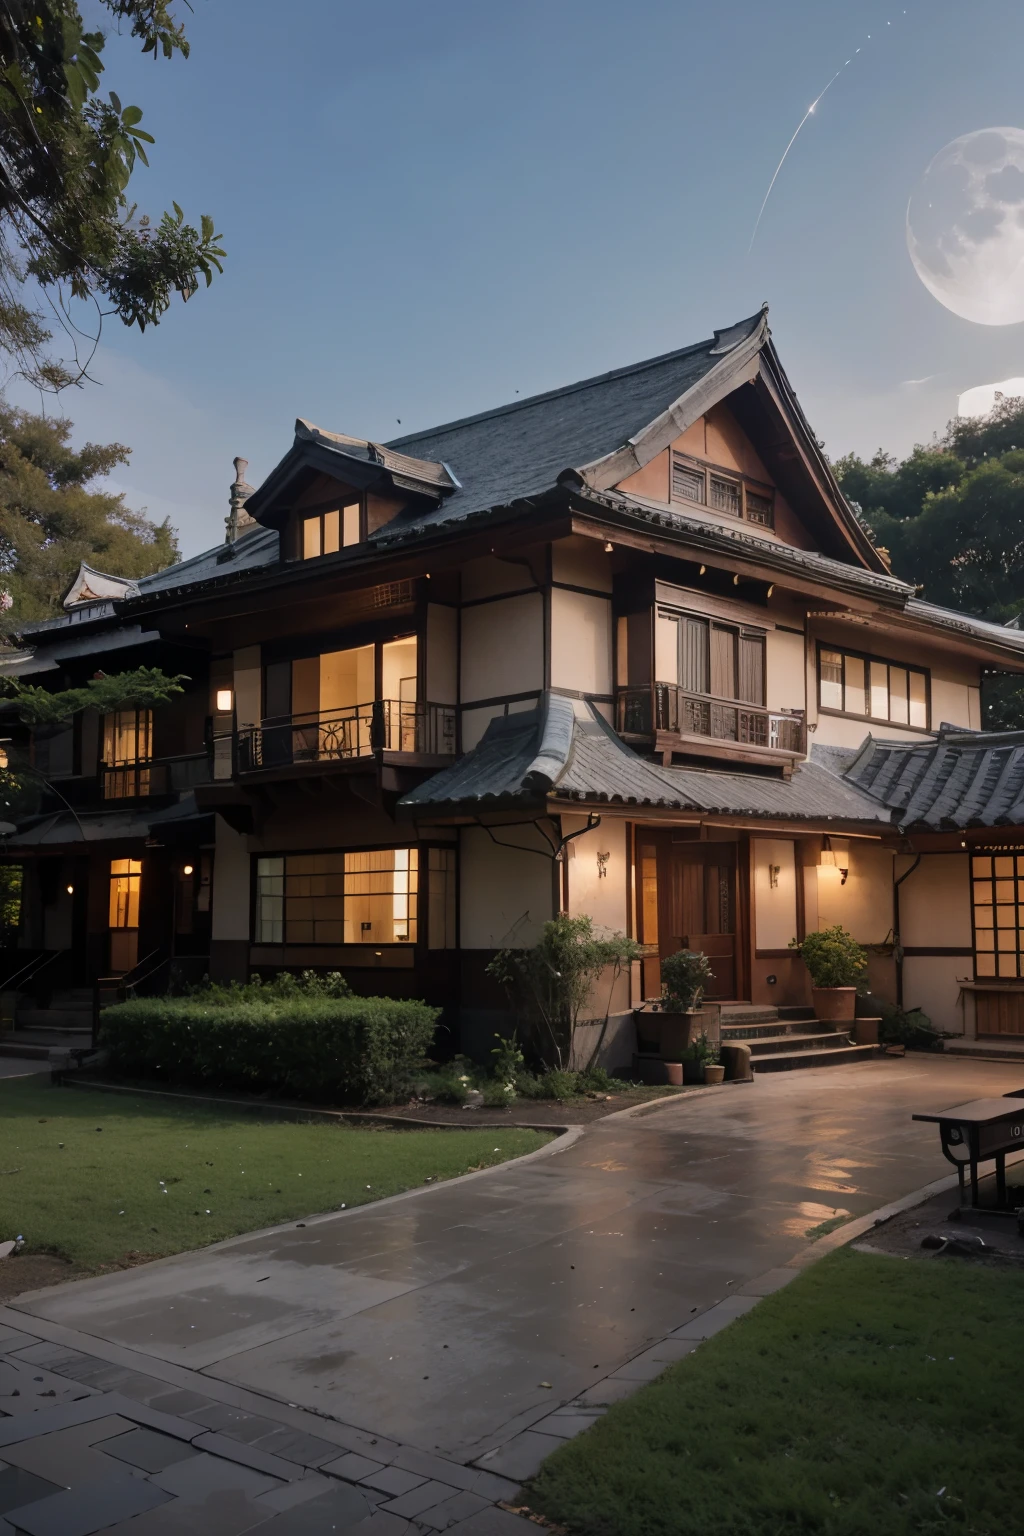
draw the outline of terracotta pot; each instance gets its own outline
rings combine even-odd
[[[720,1063],[706,1063],[704,1069],[704,1078],[705,1084],[710,1085],[720,1084],[724,1081],[725,1069],[724,1065]]]
[[[667,1075],[667,1083],[672,1086],[683,1086],[683,1066],[681,1062],[675,1061],[669,1061],[664,1063],[665,1070]]]
[[[680,1057],[690,1044],[699,1010],[692,1010],[685,1012],[662,1011],[658,1015],[660,1022],[660,1054],[667,1058]]]
[[[825,1023],[852,1023],[855,1017],[855,1009],[857,992],[855,987],[811,987],[812,1001],[818,1021]]]
[[[877,1046],[879,1042],[879,1028],[882,1018],[856,1018],[854,1024],[853,1037],[856,1044]]]

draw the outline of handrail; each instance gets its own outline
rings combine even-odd
[[[68,948],[36,955],[17,971],[0,983],[0,991],[11,990],[14,984],[29,973],[26,979],[33,980],[42,969],[60,956],[69,953]]]
[[[375,752],[390,751],[439,756],[455,756],[456,707],[427,701],[375,699],[330,712],[309,711],[267,718],[258,725],[242,726],[229,735],[213,738],[214,778],[266,768],[303,763],[345,760],[372,756]]]
[[[622,734],[649,735],[664,732],[683,737],[696,737],[791,753],[804,752],[804,714],[769,709],[765,705],[688,690],[676,684],[655,682],[617,689],[617,728]]]

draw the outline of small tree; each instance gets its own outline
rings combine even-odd
[[[587,1066],[593,1065],[606,1033],[615,983],[624,966],[641,957],[643,947],[620,932],[605,938],[595,937],[592,919],[586,915],[573,917],[563,914],[545,924],[539,942],[529,949],[507,949],[499,952],[486,971],[506,988],[513,1006],[522,1015],[530,1041],[542,1063],[559,1070],[566,1070],[572,1062],[574,1039],[581,1011],[589,999],[597,979],[606,968],[612,967],[608,1001],[599,1034]]]
[[[182,684],[190,679],[184,674],[169,676],[157,668],[140,667],[134,671],[112,675],[98,673],[82,687],[53,692],[41,687],[22,683],[16,679],[4,680],[4,687],[22,723],[34,726],[64,723],[85,709],[94,709],[101,714],[132,708],[155,708],[184,692]]]

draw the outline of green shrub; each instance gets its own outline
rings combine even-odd
[[[502,1108],[507,1107],[515,1101],[516,1091],[514,1084],[492,1079],[482,1085],[482,1099],[484,1107],[493,1108]]]
[[[427,1090],[428,1097],[438,1103],[460,1105],[465,1103],[468,1097],[470,1084],[465,1075],[457,1066],[426,1073],[423,1079]]]
[[[363,1103],[392,1103],[408,1091],[433,1034],[440,1010],[419,1001],[338,995],[316,985],[298,983],[274,993],[276,982],[264,987],[209,988],[185,998],[163,997],[135,999],[107,1008],[102,1015],[100,1043],[110,1054],[113,1068],[127,1075],[157,1076],[169,1081],[283,1094],[297,1098]]]
[[[802,943],[792,939],[789,947],[799,951],[810,974],[812,985],[821,988],[856,986],[867,966],[867,953],[840,924],[807,934]]]
[[[698,1006],[706,986],[712,975],[712,970],[706,955],[702,952],[681,949],[661,961],[661,984],[665,1001],[673,1011],[685,1011]]]

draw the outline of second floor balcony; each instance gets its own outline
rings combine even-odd
[[[379,699],[328,713],[308,713],[266,718],[259,726],[240,727],[233,734],[214,738],[214,779],[221,779],[300,766],[328,766],[348,763],[384,754],[394,763],[427,766],[453,757],[456,750],[456,707],[428,702]]]
[[[617,695],[617,731],[626,739],[652,746],[670,761],[673,754],[727,759],[786,767],[806,752],[805,720],[801,712],[775,712],[755,704],[685,690],[676,684],[657,682],[649,685],[619,688]]]
[[[105,762],[99,765],[100,793],[104,801],[178,795],[210,781],[211,775],[209,753],[205,752],[158,758]],[[78,782],[88,784],[94,782],[87,780]]]

